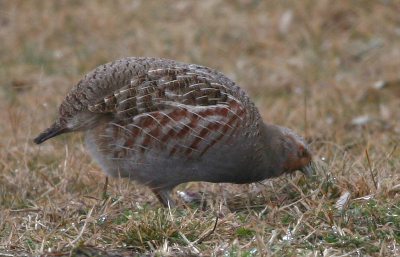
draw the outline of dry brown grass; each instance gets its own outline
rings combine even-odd
[[[286,256],[395,256],[400,254],[400,177],[399,172],[400,110],[400,2],[392,0],[336,1],[276,1],[239,0],[235,1],[65,1],[36,0],[32,1],[0,1],[0,132],[1,136],[0,169],[0,256],[68,253],[74,248],[77,255],[116,250],[121,254],[247,256],[269,255]],[[315,181],[306,181],[302,175],[287,176],[259,184],[244,186],[225,184],[189,183],[179,188],[205,192],[207,204],[205,211],[192,206],[171,211],[162,209],[148,190],[125,180],[112,179],[104,192],[105,176],[84,149],[81,133],[55,138],[38,147],[31,140],[55,119],[57,107],[71,87],[86,73],[100,64],[127,56],[155,56],[206,65],[222,71],[244,88],[255,99],[265,121],[291,127],[310,140],[315,156],[315,168],[320,175]],[[388,82],[387,87],[375,89],[374,84],[379,81]]]

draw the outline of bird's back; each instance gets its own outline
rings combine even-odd
[[[206,106],[226,103],[229,96],[234,97],[251,109],[255,108],[248,96],[233,82],[222,73],[204,66],[189,64],[167,59],[146,57],[130,57],[108,63],[100,66],[85,75],[70,92],[60,106],[60,116],[71,116],[77,113],[88,109],[92,112],[106,112],[134,108],[128,115],[135,115],[156,110],[163,107],[159,105],[164,101],[169,101],[194,106]],[[249,113],[255,113],[252,109]]]

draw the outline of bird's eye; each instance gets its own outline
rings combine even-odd
[[[304,149],[299,149],[298,152],[298,157],[301,158],[305,157],[306,153]]]

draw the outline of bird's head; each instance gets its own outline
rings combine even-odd
[[[294,132],[288,128],[280,127],[281,132],[283,136],[283,146],[285,154],[285,159],[283,160],[282,173],[291,173],[297,170],[299,170],[309,177],[314,175],[314,172],[311,166],[312,155],[311,150],[307,143],[299,136]]]

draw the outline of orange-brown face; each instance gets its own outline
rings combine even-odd
[[[297,170],[299,170],[306,174],[307,176],[311,176],[312,175],[312,171],[310,163],[312,159],[312,155],[308,147],[304,145],[304,143],[303,142],[299,142],[296,138],[294,138],[290,135],[286,135],[292,139],[296,146],[296,149],[290,153],[284,163],[283,168],[283,172],[286,173],[291,173]]]
[[[312,156],[308,149],[304,148],[304,146],[300,145],[302,146],[298,146],[298,150],[297,157],[298,157],[297,161],[299,165],[299,167],[303,167],[309,165],[312,159]]]

